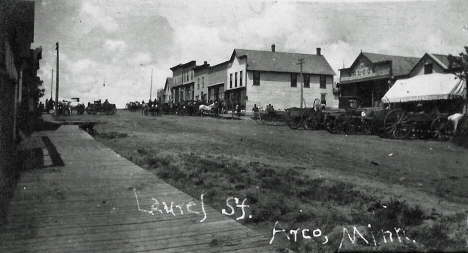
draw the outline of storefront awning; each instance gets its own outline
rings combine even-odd
[[[464,90],[466,83],[454,75],[452,74],[448,74],[432,73],[434,74],[420,75],[407,79],[397,80],[395,84],[389,89],[382,99],[382,103],[394,103],[418,101],[439,100],[445,100],[465,97]]]

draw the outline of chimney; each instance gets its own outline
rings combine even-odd
[[[207,61],[204,61],[204,65],[207,65]]]
[[[271,51],[274,52],[275,52],[275,44],[272,44],[271,47]]]
[[[321,48],[316,48],[316,53],[317,55],[321,55]]]

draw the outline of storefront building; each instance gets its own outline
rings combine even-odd
[[[170,68],[173,72],[173,86],[171,89],[171,95],[173,102],[178,103],[189,100],[194,100],[195,81],[194,76],[194,69],[196,66],[196,61],[191,61],[184,64],[180,64]]]
[[[226,83],[227,69],[229,61],[228,61],[221,63],[214,66],[210,67],[209,71],[208,94],[208,100],[211,101],[221,103],[225,100],[225,89]]]
[[[361,107],[382,107],[381,99],[389,89],[394,80],[408,78],[410,72],[421,58],[387,55],[371,53],[361,52],[353,63],[349,68],[340,69],[340,81],[338,85],[340,91],[339,108],[346,108],[354,104]]]

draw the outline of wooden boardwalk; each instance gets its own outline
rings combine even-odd
[[[8,223],[0,233],[0,252],[183,252],[274,252],[269,243],[269,239],[242,225],[208,206],[164,182],[156,176],[142,169],[96,141],[84,131],[79,130],[78,126],[62,126],[55,131],[41,132],[36,133],[32,136],[44,151],[44,167],[21,173],[9,210]],[[173,214],[164,210],[163,201],[170,208],[173,201]]]

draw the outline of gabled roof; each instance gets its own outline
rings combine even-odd
[[[426,58],[430,58],[436,63],[445,71],[447,71],[449,68],[449,64],[450,64],[448,55],[437,54],[425,53],[420,59],[416,65],[415,65],[411,71],[412,71]],[[459,66],[455,63],[455,64],[453,67],[453,68],[457,68],[461,67]],[[452,56],[456,58],[460,58],[462,57],[456,56]]]
[[[166,80],[164,90],[166,90],[169,85],[169,89],[173,84],[173,78],[171,77],[167,77]]]
[[[300,73],[300,66],[297,65],[299,59],[304,59],[303,69],[303,73],[330,75],[335,75],[335,73],[323,55],[304,54],[296,53],[277,52],[252,50],[238,49],[234,49],[231,59],[231,62],[235,56],[240,58],[247,57],[247,70],[277,72]]]
[[[420,58],[416,57],[412,57],[400,56],[380,54],[364,52],[361,52],[353,63],[350,68],[343,68],[345,69],[349,69],[353,68],[358,61],[358,59],[362,56],[366,57],[368,60],[374,64],[387,62],[392,64],[392,71],[394,76],[398,76],[405,75],[409,74],[410,72],[420,59]]]

